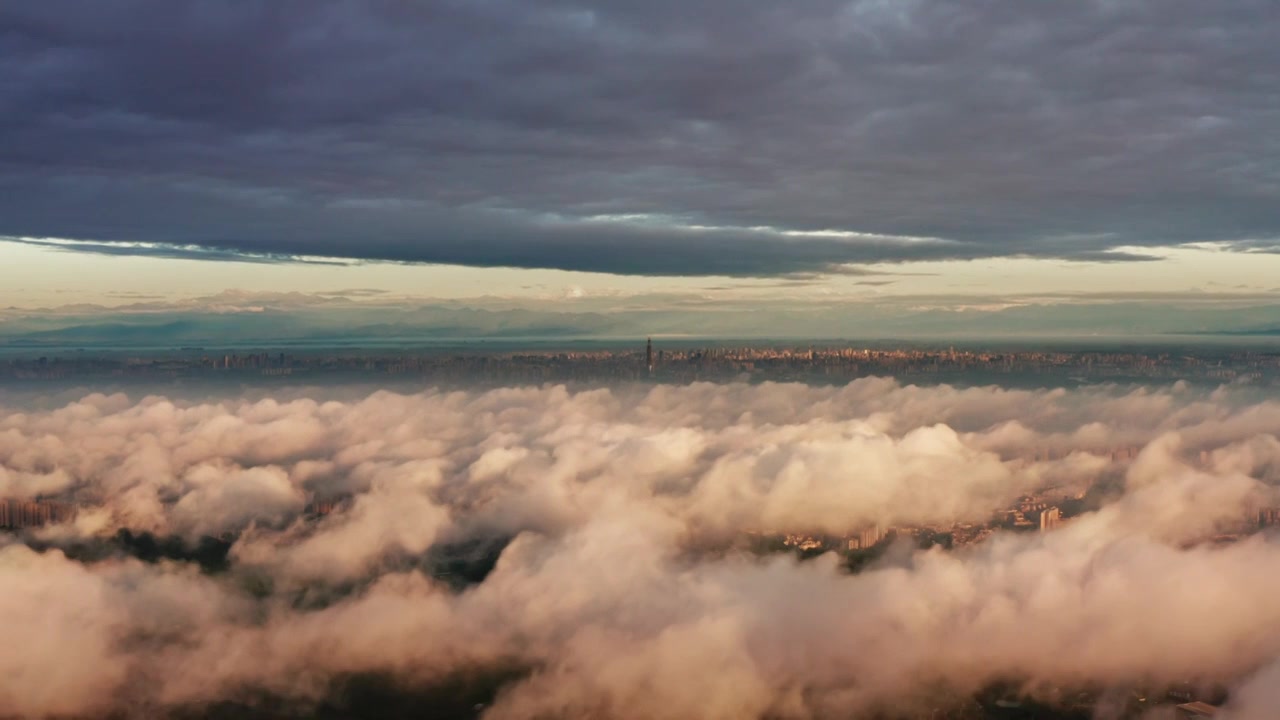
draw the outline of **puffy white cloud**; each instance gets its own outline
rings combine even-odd
[[[1070,391],[919,388],[871,378],[833,389],[773,384],[571,390],[555,387],[371,395],[342,401],[316,397],[180,399],[91,396],[55,409],[0,409],[0,477],[52,476],[84,508],[75,522],[34,533],[28,542],[67,548],[37,553],[15,542],[0,548],[0,632],[21,642],[0,644],[0,703],[24,715],[93,714],[130,705],[158,712],[261,690],[305,701],[321,700],[344,676],[380,672],[412,686],[497,667],[523,670],[488,710],[494,717],[822,717],[971,691],[1007,678],[1033,687],[1261,678],[1241,687],[1238,708],[1262,707],[1267,669],[1280,655],[1279,546],[1261,536],[1222,547],[1198,543],[1275,498],[1274,478],[1280,404],[1233,391],[1083,389]],[[907,525],[981,521],[1027,492],[1084,488],[1101,480],[1113,486],[1111,502],[1046,534],[1004,535],[952,552],[897,547],[872,569],[850,576],[831,555],[802,563],[790,557],[760,558],[733,548],[746,530],[847,533],[873,523]],[[227,570],[209,576],[180,560],[146,564],[108,553],[94,562],[74,562],[76,544],[104,543],[118,527],[184,537],[234,534]],[[462,590],[433,575],[428,558],[442,547],[491,537],[512,538],[483,582]],[[303,517],[309,498],[347,498],[326,518]],[[21,481],[5,487],[17,498],[36,494]]]
[[[89,570],[54,553],[39,555],[21,546],[0,547],[0,572],[5,590],[0,595],[0,633],[5,639],[0,649],[0,707],[25,717],[81,712],[109,701],[112,690],[123,681],[126,668],[114,661],[113,626],[123,609],[113,604],[102,578]]]

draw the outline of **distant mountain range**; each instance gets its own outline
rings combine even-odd
[[[501,338],[596,338],[680,335],[703,337],[913,338],[1020,337],[1147,337],[1171,334],[1265,337],[1280,336],[1280,305],[1171,307],[1152,303],[1025,305],[994,309],[910,307],[899,304],[857,304],[761,306],[707,306],[690,309],[635,308],[577,312],[537,309],[491,309],[449,305],[371,306],[349,303],[311,307],[304,304],[210,311],[197,309],[99,310],[9,312],[0,317],[0,345],[11,347],[192,346],[247,344],[346,342],[354,338],[411,342],[415,340]]]

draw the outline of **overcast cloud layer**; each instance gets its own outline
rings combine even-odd
[[[1231,720],[1273,718],[1280,642],[1280,544],[1261,536],[1223,547],[1196,544],[1261,504],[1274,503],[1280,475],[1280,405],[1243,389],[1029,391],[908,387],[868,378],[838,389],[776,384],[570,390],[558,387],[326,397],[328,393],[196,399],[91,395],[52,410],[8,405],[0,410],[0,495],[64,494],[84,506],[75,522],[0,542],[0,708],[22,715],[133,713],[141,718],[229,699],[254,707],[267,694],[307,707],[328,697],[342,677],[372,672],[410,689],[477,672],[518,671],[486,712],[492,718],[809,718],[936,703],[940,692],[968,693],[998,679],[1025,683],[1029,693],[1096,682],[1108,687],[1199,680],[1235,685]],[[999,536],[965,552],[894,550],[882,565],[854,576],[840,571],[832,555],[805,563],[736,551],[748,530],[853,532],[873,522],[910,524],[978,520],[1030,490],[1051,487],[1065,494],[1101,479],[1112,501],[1046,534]],[[178,558],[150,564],[109,552],[85,563],[58,550],[109,542],[118,527],[187,539],[230,532],[229,566],[211,575]],[[461,592],[432,573],[428,557],[444,543],[511,537],[484,581]],[[349,504],[319,521],[299,519],[308,498],[348,494]],[[1116,448],[1142,449],[1133,461],[1111,459]]]
[[[1112,248],[1223,240],[1239,249],[1274,249],[1280,233],[1280,48],[1280,17],[1268,0],[1230,2],[1107,0],[1065,3],[893,1],[777,3],[733,0],[582,3],[522,0],[256,3],[54,0],[5,5],[0,18],[0,235],[162,243],[248,252],[662,274],[774,275],[867,261],[1021,255],[1120,260]],[[101,251],[173,254],[175,249],[101,247]]]

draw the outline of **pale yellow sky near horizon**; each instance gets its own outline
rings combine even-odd
[[[1208,247],[1133,249],[1129,251],[1160,256],[1157,261],[1107,263],[1018,258],[869,265],[859,268],[868,274],[830,275],[812,282],[716,277],[646,277],[563,271],[368,262],[348,265],[222,261],[100,254],[12,242],[0,242],[0,307],[34,308],[84,303],[119,305],[146,299],[177,300],[216,294],[223,291],[324,293],[350,289],[374,289],[393,295],[420,298],[462,299],[486,296],[539,299],[662,293],[693,293],[732,300],[807,299],[851,300],[911,295],[1013,296],[1042,295],[1156,293],[1271,295],[1280,300],[1280,255],[1230,252]]]

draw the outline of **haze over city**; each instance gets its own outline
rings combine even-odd
[[[1280,196],[1280,10],[1267,1],[699,0],[455,0],[20,0],[0,5],[0,638],[0,719],[422,718],[684,720],[1274,719],[1280,712]]]

